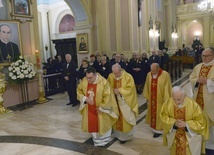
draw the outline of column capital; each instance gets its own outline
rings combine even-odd
[[[50,10],[48,6],[44,5],[39,5],[38,8],[38,12],[45,13],[46,13]]]

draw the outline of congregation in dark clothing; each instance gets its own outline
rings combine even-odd
[[[162,50],[157,50],[151,51],[151,55],[148,57],[147,53],[145,52],[141,54],[139,53],[133,53],[131,58],[129,59],[125,56],[127,55],[117,53],[113,54],[111,58],[109,58],[105,52],[101,54],[97,51],[96,50],[95,54],[91,54],[88,59],[87,57],[83,58],[80,64],[80,68],[79,66],[78,68],[76,63],[76,68],[73,70],[75,77],[73,81],[73,85],[77,86],[78,82],[84,78],[86,74],[86,71],[88,67],[92,67],[96,69],[97,72],[105,78],[107,79],[109,75],[112,71],[111,69],[114,64],[118,63],[121,67],[123,69],[130,74],[131,74],[134,80],[136,88],[136,90],[138,94],[142,94],[142,89],[143,89],[147,74],[150,72],[150,65],[153,63],[158,63],[162,69],[166,69],[163,67],[166,66],[170,60],[170,58],[165,48]],[[49,82],[50,89],[52,89],[60,87],[65,87],[67,86],[63,76],[64,76],[65,72],[63,72],[63,65],[65,70],[65,62],[66,64],[65,58],[63,58],[59,55],[55,56],[55,60],[51,58],[47,59],[47,63],[44,67],[47,71],[46,70],[46,75],[53,74],[60,74],[60,76],[54,77],[56,76],[50,77],[48,78]],[[180,51],[178,49],[178,51],[174,53],[176,54],[184,52],[184,50]],[[200,45],[199,51],[202,47]],[[76,101],[71,101],[74,102]]]

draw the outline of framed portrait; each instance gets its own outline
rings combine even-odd
[[[19,22],[15,21],[0,21],[0,65],[9,65],[9,64],[17,59],[20,54],[21,56],[22,51],[22,47],[20,33],[20,29]]]
[[[88,53],[88,37],[87,33],[82,33],[84,34],[77,34],[76,41],[77,43],[77,47],[78,53],[82,54],[80,53]]]
[[[11,1],[12,9],[11,15],[14,17],[21,17],[28,18],[32,18],[30,7],[30,6],[32,3],[32,1],[30,0],[9,0]]]

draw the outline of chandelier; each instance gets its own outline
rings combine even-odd
[[[199,4],[198,5],[198,10],[201,11],[209,13],[214,13],[214,0],[205,0],[207,1],[203,1]]]
[[[174,28],[173,24],[172,23],[171,30],[171,37],[174,39],[178,38],[177,29],[176,24]]]

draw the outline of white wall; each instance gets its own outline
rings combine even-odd
[[[76,37],[76,33],[74,32],[59,33],[59,25],[62,18],[67,14],[74,16],[73,13],[69,7],[65,2],[65,1],[62,0],[58,2],[53,4],[48,5],[42,4],[38,5],[38,10],[41,15],[41,19],[39,19],[41,24],[40,31],[42,43],[43,44],[41,44],[44,48],[47,44],[49,48],[48,50],[44,52],[43,57],[43,61],[46,61],[47,58],[51,56],[54,57],[56,54],[57,53],[55,49],[54,45],[51,40],[61,39],[70,38],[74,38]],[[48,18],[48,22],[44,20]]]

